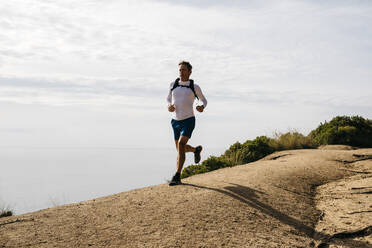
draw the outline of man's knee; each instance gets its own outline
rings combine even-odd
[[[178,148],[181,149],[185,149],[186,145],[186,143],[184,142],[179,142],[178,144]]]
[[[182,136],[178,141],[178,147],[181,148],[185,148],[188,141],[188,139],[189,138],[185,137]]]

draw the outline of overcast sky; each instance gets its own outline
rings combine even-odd
[[[112,0],[107,1],[89,0],[11,0],[0,4],[0,146],[27,146],[160,147],[173,147],[170,120],[171,116],[166,109],[166,98],[170,82],[177,77],[177,62],[183,59],[190,61],[194,68],[192,77],[201,87],[210,104],[204,114],[197,114],[198,121],[192,142],[217,147],[227,147],[236,141],[242,142],[260,135],[270,135],[275,131],[284,132],[294,128],[306,134],[320,123],[337,115],[360,115],[372,119],[372,1],[367,1],[256,1],[220,1]]]

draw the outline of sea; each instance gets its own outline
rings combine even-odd
[[[37,211],[43,209],[92,199],[144,187],[166,183],[175,173],[177,153],[175,147],[163,148],[132,148],[110,147],[0,147],[0,210],[11,210],[14,215]],[[212,156],[220,156],[226,148],[204,148],[202,160]],[[193,163],[193,154],[189,152],[186,156],[185,167]]]

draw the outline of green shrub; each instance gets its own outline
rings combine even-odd
[[[204,167],[208,170],[206,171],[211,171],[222,168],[231,166],[231,164],[223,157],[219,157],[211,156],[206,160],[202,162],[202,166],[206,166]]]
[[[271,139],[265,136],[258,136],[254,141],[248,140],[241,145],[238,141],[234,144],[227,150],[225,152],[222,156],[231,166],[247,163],[254,161],[266,156],[274,151],[274,148],[270,146]]]
[[[0,213],[0,219],[1,217],[5,217],[12,216],[13,215],[12,211],[6,210],[1,210]]]
[[[260,136],[258,137],[252,141],[248,140],[244,143],[240,153],[239,155],[240,161],[239,159],[240,164],[242,164],[252,162],[260,159],[274,152],[275,150],[274,148],[270,146],[271,140],[271,139],[265,136]]]
[[[248,140],[243,144],[236,142],[227,149],[224,154],[218,157],[212,156],[205,160],[199,165],[192,165],[187,167],[182,171],[181,178],[185,178],[197,174],[199,174],[215,170],[226,167],[231,167],[256,161],[276,151],[291,149],[300,149],[313,147],[309,138],[297,132],[289,132],[281,135],[277,133],[275,138],[269,138],[265,136],[261,136],[257,137],[253,140]]]
[[[199,165],[192,165],[187,167],[183,170],[181,174],[181,178],[185,178],[197,174],[199,174],[215,170],[222,168],[229,167],[241,164],[252,162],[264,157],[271,153],[275,151],[269,144],[271,139],[264,136],[261,136],[252,141],[248,140],[243,144],[237,142],[230,147],[224,154],[219,157],[212,156],[205,160]]]
[[[201,164],[197,164],[195,165],[191,165],[183,169],[181,174],[181,178],[185,178],[193,175],[200,174],[207,172],[207,171],[206,167]]]
[[[237,142],[232,145],[219,157],[212,156],[205,160],[199,165],[192,165],[185,168],[181,174],[181,178],[185,178],[193,175],[207,172],[223,168],[252,162],[260,159],[276,151],[298,149],[315,148],[319,145],[328,144],[342,144],[363,147],[372,147],[372,121],[358,116],[349,117],[343,116],[339,116],[334,118],[328,123],[321,124],[307,136],[296,131],[292,131],[285,133],[275,133],[273,138],[269,138],[265,136],[261,136],[257,137],[253,140],[248,140],[242,144]]]
[[[192,175],[199,174],[211,171],[222,168],[232,166],[222,157],[218,157],[212,156],[207,159],[203,161],[200,165],[192,165],[187,167],[183,170],[181,174],[181,178],[185,178],[190,176]]]
[[[226,160],[228,164],[233,165],[239,164],[240,162],[240,150],[241,150],[243,145],[241,143],[237,142],[235,143],[229,147],[229,149],[225,151],[226,152],[222,155],[225,160]]]
[[[317,145],[336,144],[340,144],[361,147],[372,147],[372,120],[366,119],[362,117],[358,116],[354,116],[350,117],[346,116],[337,116],[329,122],[322,123],[314,130],[309,134],[309,136],[313,142]]]

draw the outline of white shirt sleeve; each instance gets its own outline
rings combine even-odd
[[[200,87],[197,85],[194,86],[194,87],[196,95],[198,96],[199,100],[201,100],[203,102],[204,108],[206,107],[208,102],[207,101],[207,100],[203,94]]]
[[[167,98],[167,102],[169,106],[170,105],[172,104],[172,91],[171,90],[173,86],[174,82],[173,82],[170,84],[169,91]]]

